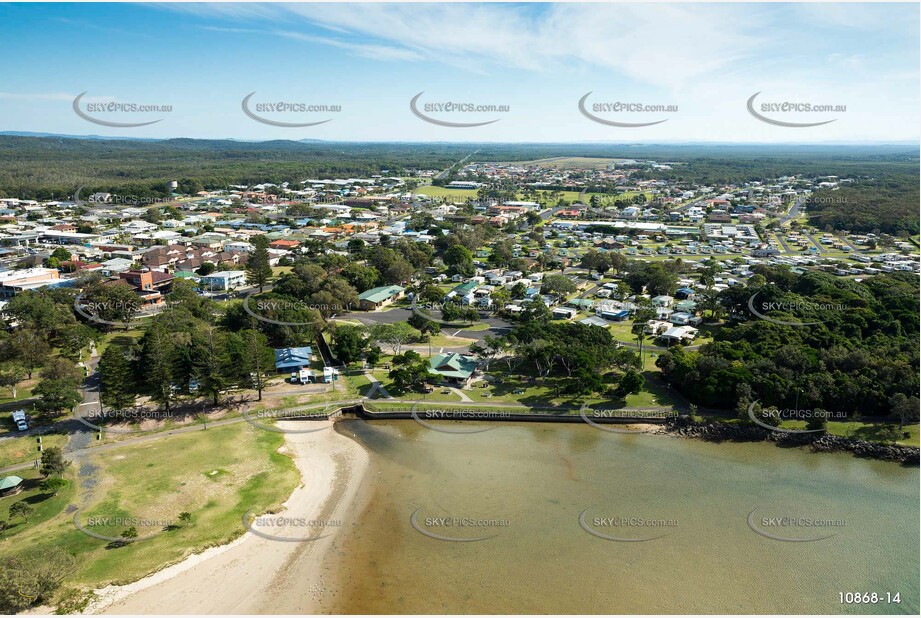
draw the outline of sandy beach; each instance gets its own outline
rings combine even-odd
[[[99,598],[85,613],[130,614],[285,614],[311,613],[324,589],[321,562],[339,532],[339,527],[308,528],[289,525],[280,529],[254,522],[253,527],[259,532],[285,538],[314,538],[318,540],[285,541],[267,538],[248,532],[230,544],[206,550],[129,585],[108,587],[96,591]],[[342,522],[363,481],[369,465],[369,455],[359,444],[335,431],[329,421],[330,428],[316,433],[286,433],[286,448],[300,470],[302,482],[274,517],[280,518]],[[282,428],[301,429],[304,424],[290,422],[278,424]]]

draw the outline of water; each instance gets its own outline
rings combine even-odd
[[[587,426],[508,423],[482,434],[452,435],[426,429],[410,421],[373,422],[347,421],[338,427],[369,449],[372,459],[369,484],[326,565],[334,580],[320,608],[325,612],[360,613],[918,613],[919,470],[835,454],[817,454],[765,444],[717,444],[659,436],[610,434]],[[839,592],[900,592],[902,604],[840,605]],[[811,528],[773,526],[771,518],[785,516],[828,520],[837,525]],[[481,526],[438,526],[427,518],[468,517],[489,523]],[[755,508],[754,526],[778,537],[802,539],[836,535],[813,542],[782,542],[754,533],[746,520]],[[446,542],[416,531],[409,520],[418,509],[417,524],[424,532],[451,538],[492,537],[477,542]],[[578,519],[586,508],[585,522],[593,531],[623,539],[661,538],[640,542],[611,541],[585,532]],[[605,525],[610,517],[638,518],[656,526]]]

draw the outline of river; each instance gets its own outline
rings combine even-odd
[[[355,613],[919,613],[919,469],[840,454],[818,454],[761,443],[713,443],[646,434],[622,435],[582,425],[510,423],[463,424],[463,429],[491,429],[468,435],[441,433],[409,421],[356,421],[339,422],[336,429],[358,440],[371,454],[370,479],[325,562],[329,578],[321,608],[323,612]],[[839,592],[877,593],[882,600],[874,604],[842,605]],[[900,604],[886,603],[886,593],[899,594]]]

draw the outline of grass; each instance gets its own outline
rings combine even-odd
[[[41,456],[37,449],[37,436],[15,436],[0,440],[0,467],[31,461]],[[64,446],[68,440],[68,436],[64,434],[48,434],[42,436],[42,444],[44,449]]]
[[[827,424],[827,430],[829,434],[875,442],[888,442],[892,434],[900,436],[905,432],[909,434],[907,438],[901,437],[895,441],[898,445],[919,447],[919,424],[907,425],[900,430],[895,423],[851,421],[844,422],[830,421]],[[781,427],[792,429],[806,429],[806,421],[792,421],[788,420],[781,423]]]
[[[24,490],[16,495],[0,498],[0,520],[8,522],[10,527],[0,536],[0,549],[8,542],[13,543],[12,537],[47,521],[62,512],[66,506],[73,498],[76,488],[72,474],[68,476],[68,485],[63,488],[55,495],[43,492],[39,487],[42,478],[37,470],[19,471],[15,475],[23,479]],[[9,509],[12,504],[20,501],[24,501],[30,504],[35,510],[27,522],[19,518],[10,518]]]
[[[81,503],[61,492],[58,512],[50,516],[41,527],[36,526],[37,516],[17,534],[0,540],[0,555],[31,549],[38,550],[57,546],[77,556],[79,567],[64,585],[96,587],[112,583],[130,582],[207,547],[225,543],[245,532],[240,519],[251,507],[259,512],[278,508],[300,481],[293,461],[275,451],[284,443],[282,435],[256,430],[245,422],[137,445],[129,449],[116,449],[93,456],[92,463],[96,466],[95,483],[86,508],[78,515],[83,526],[108,536],[118,536],[126,527],[113,520],[118,517],[132,517],[158,522],[178,522],[178,514],[186,510],[192,514],[192,521],[167,530],[161,525],[136,525],[140,537],[156,533],[153,537],[119,547],[113,547],[105,541],[85,535],[74,527],[71,514],[60,512],[68,502]],[[89,526],[92,517],[101,519],[100,525]]]

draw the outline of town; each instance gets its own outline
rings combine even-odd
[[[778,440],[809,433],[813,450],[837,450],[914,465],[918,458],[917,383],[910,360],[917,353],[918,235],[897,213],[868,222],[865,203],[885,194],[867,175],[787,174],[733,182],[693,182],[684,176],[685,161],[565,156],[525,161],[480,161],[473,152],[444,169],[407,165],[357,177],[321,177],[207,188],[194,178],[163,178],[141,195],[83,185],[66,196],[0,197],[0,377],[4,421],[0,438],[0,528],[22,542],[43,543],[40,522],[60,515],[88,476],[82,462],[77,475],[66,457],[87,461],[133,448],[131,460],[162,459],[170,443],[185,444],[184,462],[225,457],[228,468],[266,448],[253,435],[288,431],[290,419],[413,419],[429,429],[454,422],[495,420],[575,422],[606,431],[663,433],[717,440]],[[73,520],[79,531],[125,549],[159,532],[109,523],[90,529]],[[162,529],[202,535],[200,508],[190,506]],[[126,564],[136,553],[116,552],[101,560],[107,575],[127,568],[139,578],[148,568]],[[270,492],[271,481],[249,465],[245,470],[277,504],[285,492]],[[857,380],[856,366],[877,368],[873,381]],[[139,492],[128,501],[147,512],[150,498]],[[218,501],[225,514],[235,510],[227,494]],[[68,566],[73,559],[62,553],[51,560]]]

